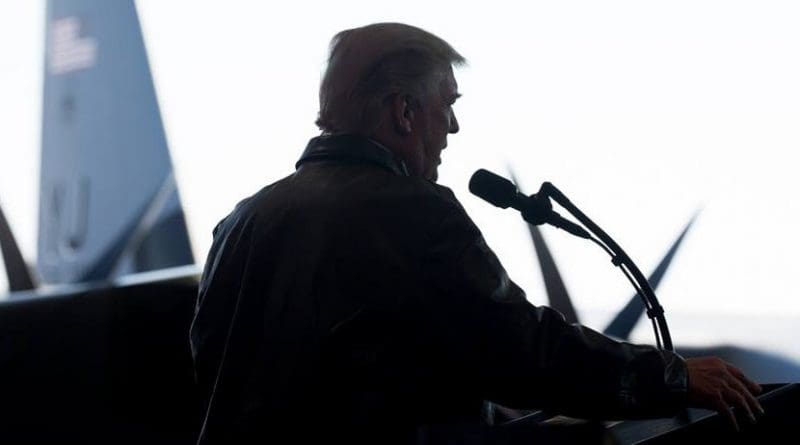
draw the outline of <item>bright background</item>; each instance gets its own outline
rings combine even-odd
[[[330,37],[339,30],[378,21],[401,21],[423,27],[445,38],[471,62],[456,73],[463,97],[455,107],[462,131],[451,137],[440,171],[440,183],[453,188],[507,268],[535,304],[545,303],[544,290],[527,230],[516,214],[491,207],[466,192],[469,176],[479,167],[505,174],[511,164],[529,194],[544,180],[552,181],[624,247],[648,275],[693,213],[702,206],[703,211],[658,291],[677,343],[733,342],[788,353],[800,360],[800,345],[794,345],[795,322],[800,321],[800,299],[796,287],[800,181],[795,153],[800,145],[800,3],[794,1],[574,1],[482,2],[380,1],[290,2],[277,7],[264,1],[173,1],[141,0],[137,3],[196,259],[203,262],[213,226],[239,199],[288,174],[308,139],[316,135],[317,89]],[[28,261],[35,261],[44,22],[44,1],[0,0],[0,202]],[[632,294],[628,284],[597,247],[547,227],[544,232],[583,320],[600,329]],[[633,338],[652,342],[648,324],[641,323]],[[0,294],[6,286],[0,275]]]

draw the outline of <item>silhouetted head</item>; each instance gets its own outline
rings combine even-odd
[[[447,133],[457,133],[459,126],[451,106],[459,96],[452,68],[464,64],[466,60],[442,39],[422,29],[398,23],[379,23],[340,32],[331,41],[328,65],[320,86],[320,108],[317,124],[325,134],[357,133],[369,137],[387,147],[403,160],[411,174],[436,181],[441,150],[447,146]]]

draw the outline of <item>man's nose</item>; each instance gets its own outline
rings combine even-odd
[[[454,134],[458,132],[460,128],[458,122],[458,121],[453,111],[451,111],[451,115],[449,133]]]

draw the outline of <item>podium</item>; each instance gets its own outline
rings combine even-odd
[[[743,416],[736,415],[741,431],[736,432],[726,419],[713,411],[698,409],[689,409],[684,413],[673,418],[617,422],[608,424],[606,430],[612,443],[625,444],[643,444],[652,445],[697,443],[744,444],[797,443],[800,424],[800,384],[780,384],[762,385],[763,392],[758,398],[766,413],[753,425]]]
[[[568,443],[638,445],[693,444],[697,443],[720,444],[751,444],[800,443],[798,431],[800,427],[800,383],[762,385],[763,392],[758,398],[765,410],[765,415],[752,425],[745,417],[736,415],[741,431],[735,432],[727,419],[712,411],[701,409],[688,409],[675,417],[643,420],[631,420],[612,422],[600,422],[558,417],[542,421],[542,413],[536,413],[516,419],[499,427],[506,428],[510,434],[495,437],[501,440],[490,440],[483,443]],[[522,439],[526,434],[528,441]]]

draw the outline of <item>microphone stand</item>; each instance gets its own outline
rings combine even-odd
[[[621,269],[642,298],[647,309],[647,314],[653,324],[657,345],[661,349],[661,342],[659,338],[659,330],[663,341],[663,349],[674,351],[674,349],[662,306],[659,303],[653,290],[648,281],[635,264],[620,246],[607,234],[579,209],[560,191],[552,184],[544,181],[539,192],[554,200],[571,214],[601,240],[602,244],[593,238],[591,239],[601,245],[612,257],[612,263]],[[632,279],[628,272],[632,274]]]

